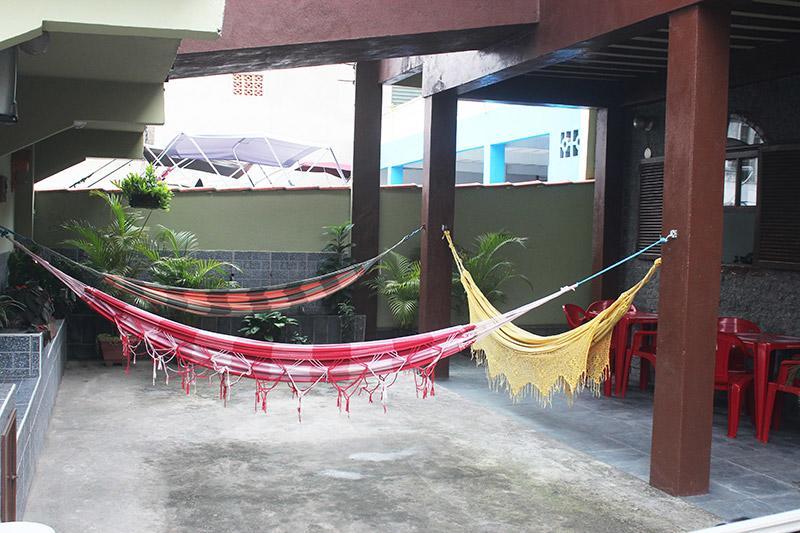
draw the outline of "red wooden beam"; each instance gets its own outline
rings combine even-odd
[[[425,228],[421,238],[421,279],[419,305],[419,329],[422,333],[450,326],[452,269],[451,253],[442,239],[442,226],[452,229],[454,220],[456,151],[457,108],[458,98],[454,92],[445,92],[425,98],[425,113],[422,206],[421,221]],[[444,359],[436,368],[436,378],[449,378],[449,361]]]
[[[663,248],[663,266],[660,279],[658,358],[654,406],[650,482],[654,486],[676,496],[708,492],[713,404],[715,350],[720,283],[723,211],[722,207],[729,64],[729,10],[701,4],[675,13],[670,18],[666,119],[664,198],[664,229],[678,229],[678,239]]]
[[[365,261],[378,254],[379,246],[380,202],[380,164],[382,101],[382,87],[378,80],[379,62],[358,62],[356,69],[352,180],[351,209],[351,217],[354,227],[352,232],[353,258],[358,262]],[[357,313],[366,315],[366,338],[374,338],[377,318],[377,297],[363,281],[353,289],[353,301]]]
[[[457,52],[426,57],[424,68],[423,95],[456,88],[460,94],[529,72],[543,66],[581,55],[586,49],[603,45],[622,36],[635,25],[647,22],[651,25],[655,23],[655,19],[674,11],[700,2],[702,0],[620,0],[605,2],[598,2],[594,0],[542,0],[540,20],[536,27],[515,39],[511,39],[479,51]]]
[[[507,37],[510,33],[537,22],[539,17],[539,0],[436,0],[341,0],[331,1],[309,0],[227,0],[221,37],[212,41],[186,39],[182,41],[171,77],[182,77],[347,62],[482,48]]]

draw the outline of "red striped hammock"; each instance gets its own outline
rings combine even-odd
[[[278,310],[309,303],[324,298],[344,289],[357,281],[386,255],[416,234],[422,228],[418,228],[404,237],[393,246],[372,259],[352,265],[335,272],[312,278],[279,285],[254,288],[224,289],[197,289],[165,286],[159,284],[102,272],[98,273],[106,283],[128,294],[138,297],[151,303],[162,305],[201,316],[242,316],[258,312]]]
[[[574,290],[574,286],[565,287],[555,293],[481,323],[455,326],[431,332],[393,339],[342,344],[306,345],[265,342],[206,331],[169,320],[129,304],[71,277],[25,247],[12,239],[15,246],[26,253],[61,281],[94,310],[115,324],[119,331],[126,357],[135,363],[136,348],[142,347],[153,360],[153,381],[160,370],[168,381],[171,376],[180,376],[183,390],[188,394],[198,378],[219,376],[220,382],[220,397],[228,401],[231,385],[244,378],[252,378],[256,384],[256,407],[267,411],[267,394],[280,383],[287,383],[298,399],[298,416],[304,395],[316,385],[326,382],[337,390],[337,406],[348,412],[352,395],[365,393],[371,402],[376,392],[385,408],[387,387],[393,384],[400,372],[413,370],[418,393],[425,397],[434,394],[434,368],[438,362],[471,346],[476,340],[531,310],[567,292]]]

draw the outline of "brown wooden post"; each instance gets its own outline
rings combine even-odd
[[[452,261],[450,252],[442,238],[442,225],[452,229],[454,220],[457,111],[458,98],[453,90],[425,97],[422,209],[421,220],[425,228],[421,240],[421,277],[419,307],[419,328],[422,333],[450,326],[451,300]],[[436,379],[449,378],[449,361],[445,360],[436,365]]]
[[[12,153],[11,158],[12,171],[11,180],[11,188],[14,193],[14,230],[23,235],[33,238],[34,206],[34,147],[30,146]]]
[[[598,110],[596,116],[594,167],[593,247],[593,271],[597,271],[621,258],[622,254],[622,223],[624,139],[623,130],[624,124],[623,111],[618,108],[604,108]],[[594,299],[616,298],[621,290],[620,271],[614,270],[599,278],[592,284],[592,295]]]
[[[358,62],[356,67],[352,178],[351,217],[354,227],[352,232],[353,258],[357,263],[378,255],[379,245],[380,201],[380,158],[382,103],[382,87],[379,81],[379,61],[374,61]],[[366,315],[366,338],[374,338],[377,318],[377,297],[363,281],[354,287],[353,300],[357,313]]]
[[[0,436],[0,467],[2,478],[0,482],[0,521],[5,522],[15,521],[17,508],[17,451],[16,447],[17,435],[17,419],[16,410],[12,410],[7,423]]]
[[[654,405],[650,484],[675,496],[707,493],[709,485],[715,350],[720,281],[723,179],[726,134],[729,57],[729,11],[705,4],[682,9],[670,16],[667,90],[664,195],[664,230],[678,229],[678,239],[663,247],[663,266],[660,279],[658,358]]]

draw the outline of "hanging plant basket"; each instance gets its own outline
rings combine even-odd
[[[133,194],[128,197],[130,207],[136,208],[159,209],[161,201],[159,197],[149,194]]]
[[[133,172],[129,173],[125,179],[114,183],[122,192],[127,199],[130,206],[134,208],[157,209],[169,210],[173,194],[164,180],[158,177],[152,165],[147,165],[144,175]]]

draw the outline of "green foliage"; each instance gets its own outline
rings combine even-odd
[[[128,200],[131,207],[137,207],[156,208],[165,210],[169,210],[173,194],[164,180],[163,180],[156,175],[153,165],[150,164],[146,166],[144,175],[133,172],[129,173],[123,180],[114,183],[115,186],[119,187],[123,194]]]
[[[230,263],[212,259],[202,259],[192,256],[199,248],[197,237],[193,233],[186,231],[176,231],[159,225],[159,231],[154,239],[148,242],[147,246],[142,249],[142,253],[151,261],[149,271],[155,281],[164,285],[180,287],[206,289],[233,288],[237,286],[236,282],[230,280],[229,270],[239,270],[236,266]]]
[[[296,331],[288,332],[291,327],[298,325],[298,321],[277,311],[265,313],[258,313],[244,317],[242,323],[239,333],[244,336],[249,338],[274,342],[287,342],[291,343],[304,344],[308,342],[308,338]]]
[[[526,278],[516,272],[516,267],[512,261],[501,257],[504,248],[515,246],[524,247],[527,239],[502,231],[482,234],[476,237],[473,251],[460,251],[465,265],[480,289],[493,304],[502,303],[507,297],[502,286],[511,279],[521,279],[530,284]],[[370,282],[370,286],[386,299],[392,316],[400,327],[408,329],[413,328],[417,323],[420,281],[420,261],[415,261],[395,252],[390,252],[377,267],[379,273],[374,280]],[[453,275],[453,298],[457,306],[463,307],[466,300],[457,272]]]
[[[375,278],[369,282],[370,286],[387,300],[390,312],[400,327],[407,329],[413,328],[417,321],[420,283],[420,261],[413,261],[396,252],[389,252],[376,268],[378,272]]]
[[[55,310],[52,299],[45,289],[35,283],[30,284],[8,287],[3,298],[8,298],[8,307],[3,311],[8,311],[6,318],[13,327],[23,329],[30,327],[36,327],[47,326],[51,321]]]
[[[325,226],[323,234],[329,238],[322,251],[331,254],[319,264],[318,275],[325,275],[342,269],[352,264],[352,248],[351,235],[354,225],[349,222],[337,225]],[[338,313],[340,304],[351,304],[352,293],[348,288],[333,294],[323,299],[323,303],[329,311]]]
[[[355,308],[351,302],[342,302],[337,305],[337,313],[340,318],[342,341],[347,342],[352,341],[354,336]]]
[[[22,304],[9,295],[0,295],[0,330],[9,327],[14,311],[21,311],[23,308]]]
[[[109,209],[111,217],[110,223],[100,228],[85,220],[73,220],[63,224],[63,228],[75,234],[75,238],[65,240],[64,244],[78,249],[86,255],[86,264],[99,271],[126,276],[134,276],[142,271],[146,266],[141,251],[147,244],[141,217],[121,204],[121,196],[94,189],[91,194],[102,199]]]
[[[63,318],[69,309],[73,307],[75,303],[74,293],[66,287],[27,254],[16,248],[9,256],[8,263],[8,285],[12,287],[30,285],[37,285],[43,288],[52,298],[56,310],[55,317]],[[34,252],[40,252],[33,245]]]
[[[500,257],[500,252],[509,247],[525,247],[527,239],[504,231],[481,234],[475,238],[473,250],[461,254],[465,267],[483,294],[494,304],[499,304],[505,302],[507,296],[502,287],[506,283],[513,279],[520,279],[524,281],[530,286],[530,281],[524,276],[516,273],[516,267],[512,261]],[[456,289],[456,304],[463,305],[467,302],[458,274],[454,273],[453,283]]]

